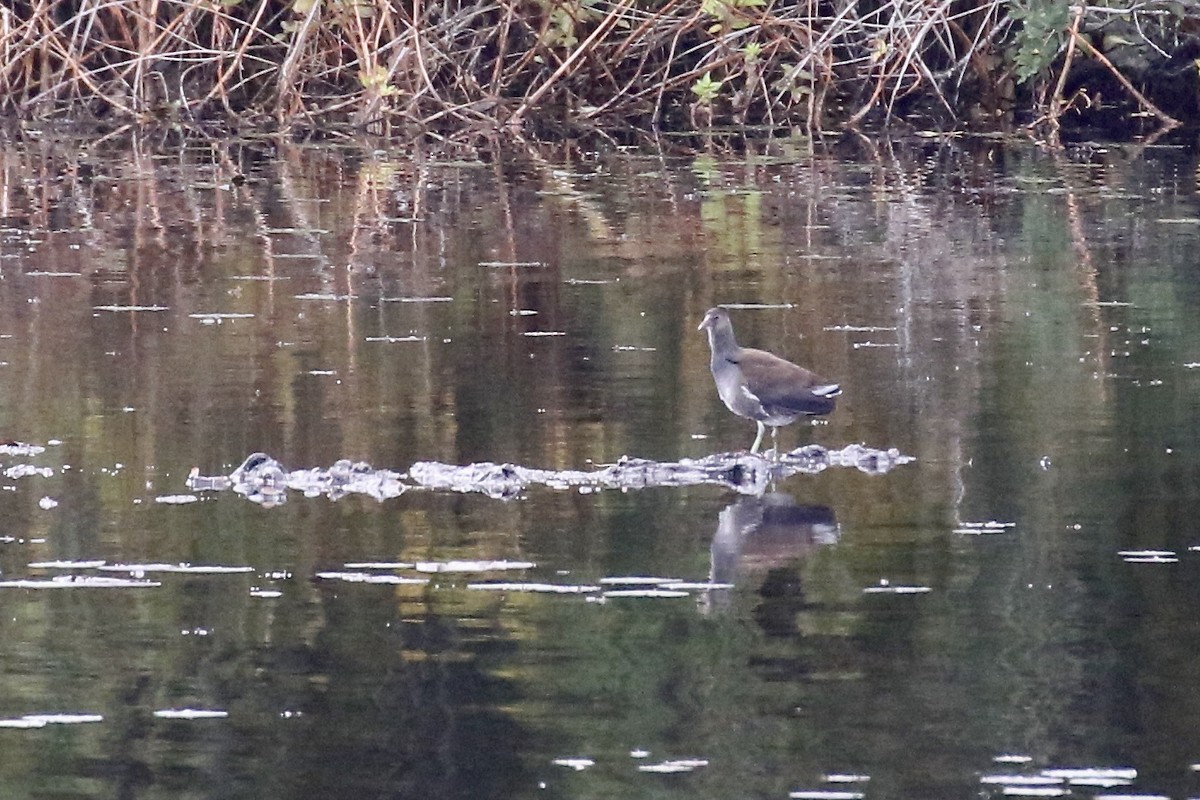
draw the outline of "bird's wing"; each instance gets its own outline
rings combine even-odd
[[[811,371],[764,351],[743,347],[737,357],[737,363],[750,386],[754,386],[754,394],[764,407],[776,407],[800,413],[827,413],[832,410],[833,398],[840,394],[840,386],[823,379]]]

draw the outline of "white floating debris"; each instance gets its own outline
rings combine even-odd
[[[1007,796],[1040,797],[1060,797],[1068,795],[1070,792],[1069,788],[1058,786],[1021,786],[1007,785],[1003,787],[1002,793]]]
[[[672,773],[689,772],[701,767],[707,766],[709,762],[703,759],[680,759],[663,761],[656,764],[639,765],[637,770],[644,772],[668,774]]]
[[[1171,800],[1170,796],[1155,794],[1094,794],[1092,800]]]
[[[471,583],[466,586],[471,590],[484,590],[541,593],[576,594],[598,592],[601,587],[592,585],[572,585],[526,582],[484,582],[482,583]]]
[[[789,792],[789,797],[793,800],[861,800],[866,796],[862,792],[843,790],[797,790]]]
[[[432,303],[449,302],[453,301],[453,297],[447,296],[405,296],[401,297],[388,297],[382,298],[382,302],[415,303]]]
[[[410,562],[380,562],[349,562],[344,564],[345,568],[351,570],[378,569],[410,569],[416,566]]]
[[[683,579],[646,576],[609,576],[600,579],[600,583],[606,585],[660,585],[674,583],[681,583]]]
[[[865,332],[869,333],[878,332],[894,332],[898,329],[893,326],[854,325],[853,325],[841,325],[825,326],[822,330],[832,332]]]
[[[960,523],[954,528],[952,532],[957,534],[972,535],[979,535],[1003,533],[1011,529],[1015,528],[1016,523],[1012,522],[1005,522],[991,520],[987,521],[965,521]]]
[[[20,719],[42,724],[59,724],[63,725],[93,723],[103,721],[103,716],[98,714],[51,713],[53,714],[39,714],[25,715]]]
[[[1009,754],[1004,754],[993,757],[993,762],[1000,763],[1024,764],[1032,762],[1033,758],[1027,755]]]
[[[551,761],[554,765],[567,767],[577,771],[582,771],[595,764],[595,760],[585,757],[576,757],[572,758],[558,758]]]
[[[1009,774],[998,774],[994,775],[982,775],[979,781],[983,784],[997,784],[1019,786],[1037,786],[1060,785],[1065,782],[1065,778],[1052,776],[1047,774],[1033,775]]]
[[[225,320],[246,319],[254,318],[256,314],[250,313],[226,312],[214,312],[212,313],[192,313],[188,315],[191,318],[199,320],[205,323],[219,323]]]
[[[865,783],[870,781],[870,776],[863,774],[853,774],[831,773],[823,776],[822,780],[828,783]]]
[[[276,598],[281,597],[283,593],[279,590],[257,589],[251,589],[249,593],[251,597],[262,598]]]
[[[685,591],[724,590],[734,588],[734,583],[710,582],[702,582],[672,581],[662,584],[663,588],[674,590]]]
[[[795,304],[789,303],[722,303],[722,307],[738,310],[753,310],[790,309],[796,307]]]
[[[422,585],[428,583],[428,579],[407,577],[385,574],[354,572],[327,571],[314,574],[317,578],[355,583],[402,585]]]
[[[927,593],[932,591],[931,587],[914,585],[895,585],[888,583],[881,583],[880,585],[865,587],[862,593],[871,594],[914,594]]]
[[[1183,364],[1184,367],[1188,369],[1193,369],[1200,368],[1200,362],[1188,362]]]
[[[1127,563],[1179,563],[1179,558],[1172,556],[1128,556],[1122,559]]]
[[[131,574],[160,573],[232,574],[253,572],[255,568],[248,566],[198,565],[185,562],[178,563],[118,563],[101,565],[99,569],[112,572],[127,572]]]
[[[18,479],[33,476],[48,478],[54,476],[54,470],[50,467],[40,467],[30,464],[18,464],[10,467],[3,472],[4,476],[11,479]]]
[[[161,583],[147,580],[114,578],[105,576],[89,576],[63,575],[45,579],[20,579],[0,581],[0,588],[37,589],[105,588],[147,588],[160,587]]]
[[[492,268],[512,267],[523,268],[533,268],[546,266],[544,262],[536,261],[480,261],[477,266]]]
[[[399,343],[414,342],[419,342],[426,341],[428,337],[413,335],[406,336],[385,336],[365,337],[364,341],[369,342]]]
[[[107,562],[103,560],[53,560],[28,563],[28,567],[34,569],[92,569],[100,567]]]
[[[415,565],[415,569],[420,572],[431,573],[470,572],[481,572],[530,569],[536,566],[534,562],[501,560],[491,561],[454,560],[445,562],[419,562]]]
[[[48,496],[43,496],[38,502],[38,506],[43,510],[50,510],[55,508],[59,505],[58,501]]]
[[[12,718],[10,719],[0,719],[0,728],[10,728],[27,729],[44,727],[47,723],[43,720],[24,718]]]
[[[523,333],[520,335],[527,337],[551,337],[566,336],[568,332],[562,331],[528,331]]]
[[[1082,303],[1083,307],[1132,307],[1134,303],[1121,301],[1089,301]]]
[[[640,748],[636,748],[631,750],[629,754],[631,758],[639,759],[646,758],[650,755],[650,751]]]
[[[169,307],[158,305],[102,305],[93,307],[94,311],[119,312],[159,312],[169,310]]]
[[[1055,768],[1045,769],[1040,772],[1044,775],[1067,780],[1078,778],[1117,778],[1129,780],[1135,780],[1138,774],[1136,769],[1124,767],[1114,768],[1086,768]]]
[[[181,708],[176,709],[167,709],[157,710],[153,712],[153,716],[166,719],[191,720],[226,718],[229,716],[228,711],[205,709]]]
[[[1132,781],[1128,779],[1121,778],[1089,777],[1070,778],[1068,782],[1071,786],[1085,786],[1105,789],[1131,785]]]
[[[172,505],[183,505],[198,502],[200,498],[196,495],[190,494],[176,494],[172,495],[155,496],[154,501],[157,503]]]
[[[0,445],[0,454],[27,456],[37,455],[45,451],[45,447],[31,444],[10,441]]]
[[[604,597],[609,598],[672,598],[689,597],[689,592],[669,589],[657,588],[648,588],[646,589],[636,589],[614,590],[604,592]]]
[[[1144,558],[1153,557],[1171,557],[1176,555],[1175,551],[1169,550],[1164,550],[1147,549],[1143,550],[1124,550],[1118,551],[1118,555],[1126,558],[1135,557],[1140,557]]]
[[[656,352],[658,348],[652,347],[648,347],[628,345],[613,345],[612,350],[616,352]]]
[[[23,277],[78,277],[83,274],[79,272],[61,271],[55,271],[35,270],[23,273]]]
[[[328,293],[311,292],[299,294],[294,296],[295,299],[300,300],[327,301],[347,301],[357,299],[357,296],[347,294],[343,295]]]

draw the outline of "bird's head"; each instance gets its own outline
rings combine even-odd
[[[732,327],[731,320],[727,309],[718,306],[709,309],[705,315],[697,330],[704,330],[715,331],[725,327]]]

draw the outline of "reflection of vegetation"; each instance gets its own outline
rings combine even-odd
[[[1091,152],[1085,165],[973,140],[913,143],[838,158],[808,139],[691,163],[569,151],[455,161],[300,147],[172,150],[168,158],[46,142],[0,150],[8,223],[3,256],[0,410],[12,437],[65,442],[42,459],[71,471],[0,494],[7,534],[37,534],[47,541],[0,547],[5,576],[44,556],[238,563],[285,571],[278,603],[249,597],[250,578],[175,582],[160,593],[110,598],[9,596],[1,654],[14,714],[65,704],[112,714],[113,726],[57,732],[65,747],[130,766],[131,781],[150,763],[194,778],[212,763],[246,781],[275,774],[241,751],[274,743],[282,774],[313,777],[312,752],[363,753],[388,790],[431,776],[448,741],[453,763],[468,762],[499,736],[501,767],[529,782],[545,756],[604,755],[617,764],[563,779],[629,789],[628,750],[641,745],[739,766],[690,776],[717,797],[738,794],[734,779],[781,793],[795,787],[797,755],[808,775],[864,752],[915,785],[1016,747],[1050,759],[1067,752],[1129,752],[1105,717],[1119,716],[1183,764],[1195,682],[1168,643],[1194,644],[1192,584],[1125,572],[1111,557],[1119,544],[1194,544],[1196,452],[1192,374],[1179,365],[1198,359],[1192,228],[1156,220],[1191,215],[1188,156],[1164,149],[1135,164],[1119,152]],[[805,501],[837,507],[845,544],[775,574],[771,601],[743,586],[728,616],[703,617],[687,604],[597,606],[473,595],[452,586],[397,594],[310,584],[313,570],[357,558],[536,555],[547,570],[702,573],[719,500],[707,493],[540,493],[519,504],[412,492],[391,503],[301,501],[268,513],[230,497],[181,508],[154,505],[153,494],[178,491],[190,466],[217,473],[262,448],[299,467],[358,457],[380,466],[493,459],[568,469],[632,454],[672,460],[744,444],[742,427],[716,404],[696,323],[705,307],[728,300],[791,306],[747,313],[747,344],[770,344],[844,382],[847,402],[827,426],[795,433],[829,445],[866,440],[917,454],[918,467],[883,481],[832,472],[794,485]],[[179,703],[230,705],[232,722],[185,743],[146,711]],[[5,775],[62,772],[39,738],[9,750]],[[1017,531],[983,541],[949,538],[954,517],[1012,519]],[[883,578],[932,586],[928,597],[863,597],[860,589]],[[1155,690],[1120,708],[1138,675],[1152,668]],[[96,312],[105,304],[168,305],[165,312]],[[210,324],[189,315],[217,311],[254,315]],[[43,493],[64,501],[52,515],[36,508]]]

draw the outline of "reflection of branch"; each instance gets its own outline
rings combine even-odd
[[[1098,367],[1101,374],[1107,372],[1107,359],[1106,328],[1100,316],[1100,294],[1098,286],[1098,273],[1090,253],[1079,207],[1077,197],[1070,184],[1067,170],[1063,170],[1068,227],[1080,272],[1080,279],[1086,298],[1086,304],[1090,308],[1093,327],[1097,335],[1098,354]],[[1061,147],[1053,150],[1055,163],[1061,166]],[[1097,381],[1102,395],[1107,391],[1108,381]]]
[[[1178,127],[1181,123],[1161,110],[1139,91],[1112,63],[1109,59],[1097,50],[1086,38],[1079,34],[1074,24],[1071,31],[1072,38],[1091,55],[1110,71],[1117,80],[1135,99],[1141,107],[1159,119],[1162,124],[1170,128]]]

